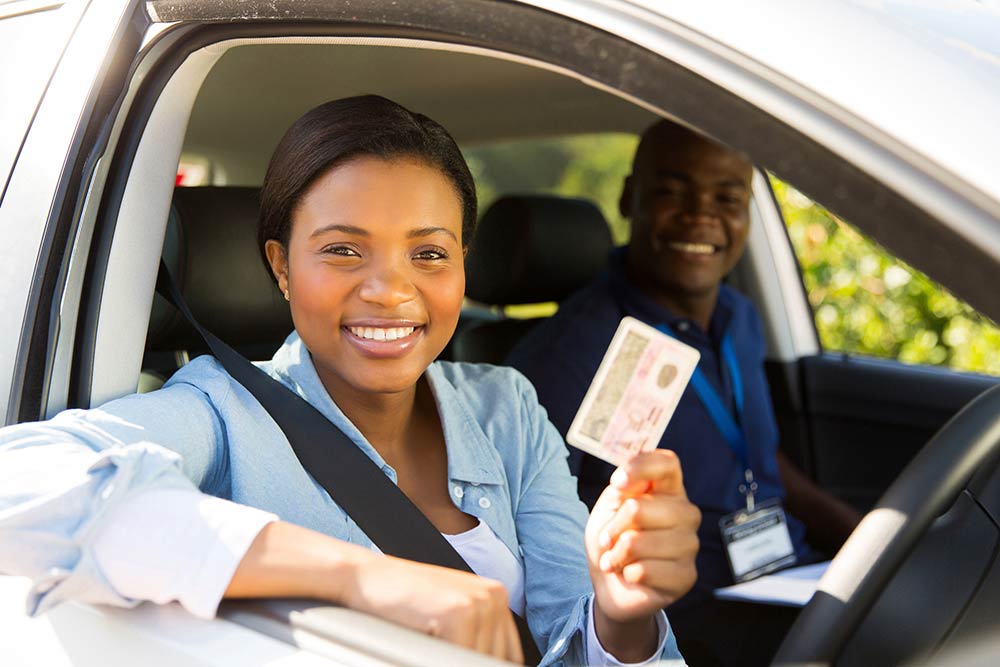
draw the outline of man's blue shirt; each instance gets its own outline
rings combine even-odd
[[[631,316],[654,326],[666,324],[678,339],[700,351],[699,368],[731,411],[734,406],[732,385],[720,356],[720,344],[727,330],[732,337],[744,388],[742,424],[749,449],[750,464],[759,486],[756,499],[785,498],[776,460],[778,435],[764,369],[765,348],[760,321],[752,304],[734,290],[723,285],[707,333],[691,321],[673,315],[629,282],[624,271],[625,250],[611,255],[607,272],[565,301],[555,316],[537,326],[513,350],[506,361],[524,373],[534,383],[540,401],[564,437],[623,316]],[[701,547],[697,558],[698,582],[690,594],[677,604],[682,607],[711,595],[712,589],[732,583],[718,525],[720,518],[745,506],[745,496],[738,491],[745,470],[690,384],[686,389],[659,446],[676,451],[682,463],[686,493],[704,514],[699,533]],[[570,469],[579,478],[580,497],[592,507],[614,470],[612,465],[570,447]],[[788,516],[790,534],[800,560],[809,554],[802,523]]]

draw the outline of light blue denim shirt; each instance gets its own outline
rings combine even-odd
[[[107,512],[141,489],[198,487],[204,492],[272,512],[282,519],[366,547],[372,542],[301,466],[281,430],[249,392],[229,376],[214,358],[205,356],[186,364],[159,392],[124,397],[93,410],[69,410],[46,422],[17,425],[0,430],[0,571],[28,576],[35,580],[27,607],[36,614],[68,598],[128,606],[138,603],[121,596],[107,583],[88,549],[93,533]],[[565,444],[537,401],[532,385],[514,369],[475,364],[436,362],[425,371],[441,417],[447,450],[449,496],[458,508],[488,524],[524,567],[528,624],[544,654],[543,665],[587,664],[585,632],[592,589],[582,540],[588,510],[577,498],[575,479],[569,474]],[[310,403],[335,424],[395,482],[396,474],[325,392],[302,341],[294,333],[262,368]],[[680,659],[672,633],[664,644],[662,659]]]

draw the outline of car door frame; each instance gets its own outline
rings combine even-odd
[[[0,377],[10,378],[9,384],[0,383],[0,400],[6,424],[35,419],[44,414],[60,333],[74,330],[76,293],[65,290],[74,243],[86,244],[86,225],[78,225],[85,201],[99,184],[99,165],[112,134],[112,120],[123,99],[131,65],[149,23],[140,0],[107,0],[91,3],[84,10],[45,91],[26,134],[0,203],[0,228],[10,230],[7,242],[22,249],[5,268],[6,278],[0,292],[5,307],[23,316],[4,318],[0,325]],[[63,344],[64,353],[72,346]]]

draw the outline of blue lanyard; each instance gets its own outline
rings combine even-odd
[[[722,359],[727,371],[732,387],[738,423],[717,392],[700,368],[696,366],[691,379],[691,384],[718,429],[746,471],[750,470],[748,448],[744,432],[740,425],[743,415],[743,385],[731,335],[728,330],[723,337],[721,347]],[[668,325],[662,324],[656,327],[665,334],[678,338]]]

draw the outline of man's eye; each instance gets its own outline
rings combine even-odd
[[[727,205],[737,205],[742,204],[742,198],[734,195],[727,195],[723,194],[718,196],[717,199],[718,202]]]

